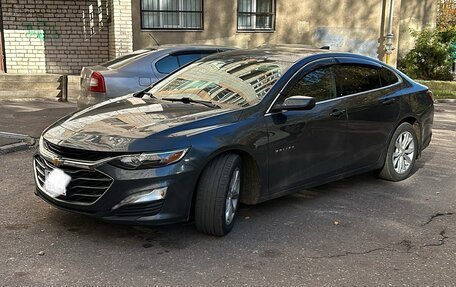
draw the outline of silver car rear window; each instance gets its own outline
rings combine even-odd
[[[129,54],[124,55],[109,61],[102,64],[100,65],[109,69],[117,69],[133,62],[144,55],[146,53],[151,52],[147,50],[139,50]]]

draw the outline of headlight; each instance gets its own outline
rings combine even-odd
[[[109,163],[118,167],[131,170],[136,169],[141,169],[161,167],[175,163],[182,159],[188,151],[188,148],[185,149],[175,150],[167,152],[155,153],[149,153],[135,154],[123,156],[114,159]]]
[[[43,135],[41,135],[39,139],[38,149],[40,152],[41,153],[44,148],[44,142]]]

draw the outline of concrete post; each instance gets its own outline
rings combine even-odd
[[[58,96],[58,101],[63,102],[67,102],[68,100],[68,75],[63,75],[59,77],[60,86],[59,84],[60,92]]]

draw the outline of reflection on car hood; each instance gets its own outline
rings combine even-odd
[[[200,119],[229,111],[228,108],[215,109],[197,104],[187,104],[176,102],[160,101],[156,99],[144,99],[126,96],[102,103],[73,114],[67,118],[51,127],[44,134],[45,139],[55,144],[72,148],[105,151],[127,151],[131,142],[143,139],[173,127]]]

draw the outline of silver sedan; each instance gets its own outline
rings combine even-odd
[[[166,45],[139,50],[122,56],[97,66],[87,67],[83,67],[80,80],[81,92],[77,100],[78,109],[82,109],[94,104],[113,98],[142,90],[171,73],[188,64],[211,54],[234,49],[229,47],[206,45]]]

